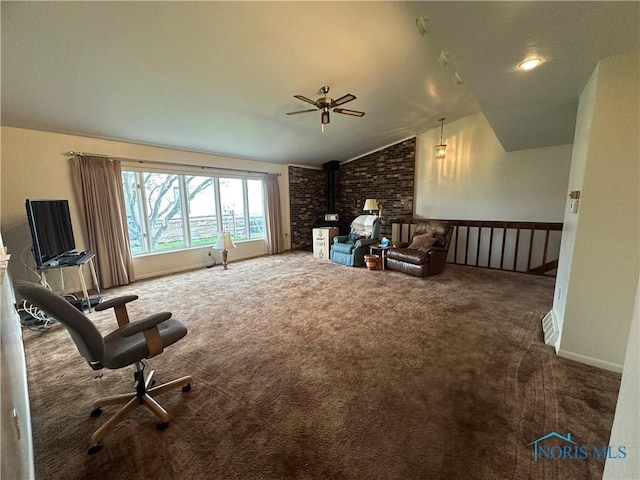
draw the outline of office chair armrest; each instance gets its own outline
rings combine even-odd
[[[119,328],[129,323],[129,319],[126,304],[134,300],[138,299],[138,295],[127,295],[125,296],[117,297],[98,304],[95,308],[96,311],[100,311],[105,310],[109,308],[113,308],[117,321]]]
[[[161,312],[149,316],[143,319],[128,324],[121,328],[120,332],[123,337],[129,337],[141,332],[144,332],[152,329],[161,323],[171,318],[172,314],[169,312]]]
[[[138,299],[139,297],[136,295],[127,295],[125,296],[117,297],[100,303],[93,308],[97,311],[101,311],[106,310],[110,308],[114,308],[125,305],[125,304]]]

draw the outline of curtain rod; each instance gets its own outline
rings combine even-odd
[[[200,169],[221,170],[237,172],[241,172],[259,174],[270,174],[270,172],[259,171],[243,169],[237,169],[225,167],[203,166],[205,165],[187,164],[155,161],[151,160],[142,160],[116,157],[112,157],[108,155],[83,152],[78,152],[71,150],[64,154],[66,156],[89,156],[112,159],[115,159],[144,164],[150,164],[167,166],[188,167]],[[282,176],[279,172],[274,174],[278,176]]]

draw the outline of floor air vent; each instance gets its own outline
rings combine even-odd
[[[553,316],[553,311],[549,311],[542,320],[542,324],[545,344],[550,345],[555,347],[557,341],[558,335],[558,330],[557,323]]]

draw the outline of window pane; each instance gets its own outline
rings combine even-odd
[[[144,239],[144,229],[141,212],[140,195],[137,183],[137,174],[133,172],[122,171],[122,175],[127,221],[130,244],[130,249],[132,254],[143,253],[146,249],[146,245]]]
[[[146,197],[148,220],[150,231],[151,247],[152,251],[185,248],[185,244],[182,220],[181,201],[178,175],[151,173],[144,173],[144,184]]]
[[[247,180],[249,213],[250,235],[250,239],[264,238],[264,216],[262,180]]]
[[[223,230],[230,232],[234,240],[247,240],[244,206],[243,181],[239,179],[219,178],[222,215],[222,222]]]
[[[210,177],[194,176],[186,176],[185,178],[187,187],[189,215],[189,222],[191,241],[191,247],[206,245],[212,245],[217,238],[218,226],[216,211],[216,204],[214,182],[214,178]]]

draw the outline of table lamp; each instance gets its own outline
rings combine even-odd
[[[229,232],[221,232],[218,237],[216,242],[213,248],[217,249],[221,249],[222,258],[223,264],[223,269],[228,269],[227,263],[228,249],[237,247],[232,241],[231,236]]]
[[[370,211],[378,210],[378,205],[375,199],[371,199],[370,198],[366,199],[365,204],[363,208],[363,211],[367,211],[372,212]]]

